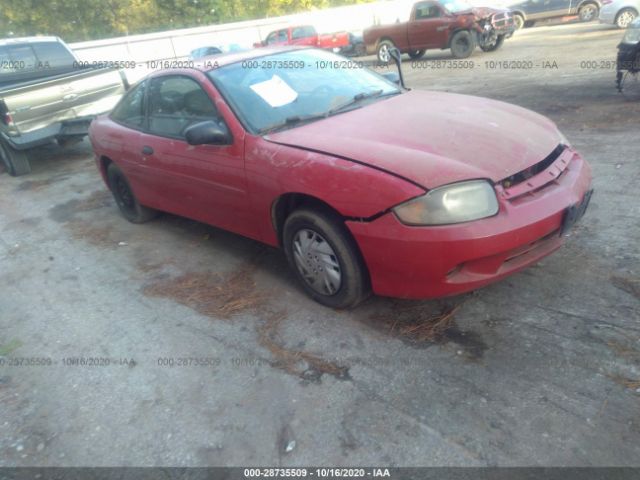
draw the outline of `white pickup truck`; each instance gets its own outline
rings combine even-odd
[[[89,125],[94,116],[110,111],[129,86],[123,71],[113,68],[87,66],[87,62],[80,62],[66,44],[57,37],[31,37],[27,38],[0,39],[0,163],[4,164],[9,174],[15,176],[30,173],[29,149],[54,141],[62,145],[82,139],[88,132]]]

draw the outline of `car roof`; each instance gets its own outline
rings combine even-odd
[[[202,61],[204,62],[209,58],[216,63],[213,66],[207,62],[203,65],[194,64],[194,68],[207,72],[228,65],[244,61],[291,51],[310,49],[310,47],[298,46],[275,46],[271,47],[262,47],[250,50],[237,52],[230,52],[208,57],[203,57],[202,59],[198,59],[198,62]]]
[[[0,46],[4,46],[9,45],[30,43],[51,42],[62,42],[60,38],[55,36],[32,36],[30,37],[5,38],[0,39]]]

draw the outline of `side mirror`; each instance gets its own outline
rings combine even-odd
[[[400,85],[400,77],[398,73],[394,72],[386,72],[388,73],[383,73],[382,76],[389,81],[398,85]]]
[[[185,130],[185,138],[188,144],[193,145],[202,145],[206,144],[215,145],[225,145],[231,143],[231,136],[227,129],[214,121],[205,121],[192,125]]]

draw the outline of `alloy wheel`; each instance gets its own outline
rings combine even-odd
[[[626,10],[620,14],[616,22],[618,27],[623,28],[627,28],[628,26],[635,18],[636,17],[632,11]]]

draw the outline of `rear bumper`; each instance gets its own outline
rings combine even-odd
[[[590,167],[577,153],[570,151],[572,158],[563,174],[550,184],[532,193],[510,200],[500,197],[500,212],[494,217],[464,224],[432,227],[412,227],[404,225],[391,212],[370,223],[347,222],[362,252],[369,271],[374,292],[379,295],[405,298],[433,298],[458,294],[479,288],[525,268],[558,249],[564,241],[560,233],[566,209],[580,203],[588,190],[591,180]]]
[[[15,150],[25,150],[47,144],[54,140],[63,139],[71,137],[81,137],[87,135],[90,123],[96,117],[92,115],[54,123],[44,128],[24,133],[18,136],[9,136],[2,132],[3,137]]]

